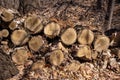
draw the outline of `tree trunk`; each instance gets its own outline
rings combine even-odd
[[[13,63],[11,59],[10,60],[10,56],[6,55],[6,53],[4,53],[1,49],[0,52],[0,80],[5,80],[12,77],[12,76],[17,74],[18,72],[17,68],[16,67]]]

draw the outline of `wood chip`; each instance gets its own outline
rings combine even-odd
[[[55,50],[51,52],[50,59],[50,63],[53,65],[57,66],[61,64],[64,59],[64,55],[62,51],[60,50]]]

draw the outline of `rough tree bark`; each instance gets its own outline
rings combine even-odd
[[[0,48],[0,80],[5,80],[9,78],[10,78],[18,73],[18,71],[16,67],[13,63],[11,59],[10,60],[10,56],[6,55],[6,53],[4,53]]]

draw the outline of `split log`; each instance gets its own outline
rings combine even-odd
[[[92,52],[90,47],[86,45],[84,45],[80,47],[77,52],[76,55],[78,57],[81,59],[86,60],[91,60],[92,56]]]
[[[63,43],[67,45],[71,45],[76,42],[77,36],[76,30],[73,28],[69,28],[63,32],[61,36],[61,39]]]
[[[51,52],[50,57],[49,59],[51,64],[56,66],[60,65],[63,61],[64,59],[64,55],[62,51],[60,50],[55,50]]]
[[[83,45],[89,44],[89,45],[93,42],[94,38],[94,34],[91,30],[87,29],[85,29],[81,31],[78,33],[78,42]]]

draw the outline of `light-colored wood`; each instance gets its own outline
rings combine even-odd
[[[7,10],[4,10],[1,15],[2,20],[6,22],[9,22],[14,19],[14,14]]]
[[[92,56],[91,54],[92,54],[91,48],[89,46],[85,45],[84,45],[80,47],[77,52],[76,56],[80,58],[84,58],[88,60],[91,60]]]
[[[8,37],[9,33],[10,32],[6,29],[4,29],[0,32],[2,32],[2,36],[4,37]]]
[[[9,28],[12,30],[14,30],[17,26],[18,25],[16,21],[12,21],[9,25]]]
[[[43,25],[41,20],[39,19],[37,15],[32,15],[30,16],[29,16],[25,19],[24,26],[26,28],[30,31],[31,31],[32,35],[33,34],[40,32],[41,32],[42,28],[43,30]]]
[[[64,55],[62,51],[60,50],[55,50],[51,52],[50,57],[50,62],[51,64],[56,66],[60,65],[63,61],[64,59]]]
[[[97,35],[97,37],[94,43],[94,49],[99,52],[107,50],[110,44],[110,40],[107,36],[101,35]]]
[[[44,29],[44,33],[47,37],[52,38],[53,38],[59,35],[60,31],[60,25],[54,22],[50,22],[52,23],[47,24]]]
[[[67,45],[71,45],[75,43],[77,38],[77,34],[75,29],[73,28],[67,28],[69,29],[65,30],[65,32],[63,32],[62,36],[61,34],[61,39],[63,43]]]
[[[93,41],[94,39],[94,34],[91,30],[87,29],[85,29],[81,31],[78,33],[78,42],[83,45],[88,44],[90,45]]]
[[[33,64],[31,68],[31,70],[37,70],[41,69],[45,66],[45,62],[41,60],[38,61],[34,63]]]
[[[11,40],[14,44],[15,45],[20,45],[25,44],[28,40],[27,34],[28,35],[26,31],[24,30],[16,30],[14,31],[13,32],[11,36]]]
[[[34,51],[37,51],[43,46],[44,42],[41,36],[36,36],[32,37],[30,41],[28,43],[30,49]]]
[[[78,62],[73,62],[69,64],[70,65],[65,66],[65,70],[66,69],[69,71],[73,71],[74,72],[78,71],[80,67],[80,63]]]
[[[98,53],[97,51],[92,51],[92,59],[97,59]]]
[[[25,63],[29,57],[28,51],[25,49],[21,49],[23,48],[19,49],[18,49],[13,53],[12,58],[13,62],[14,62],[19,65],[21,65],[25,64]]]

